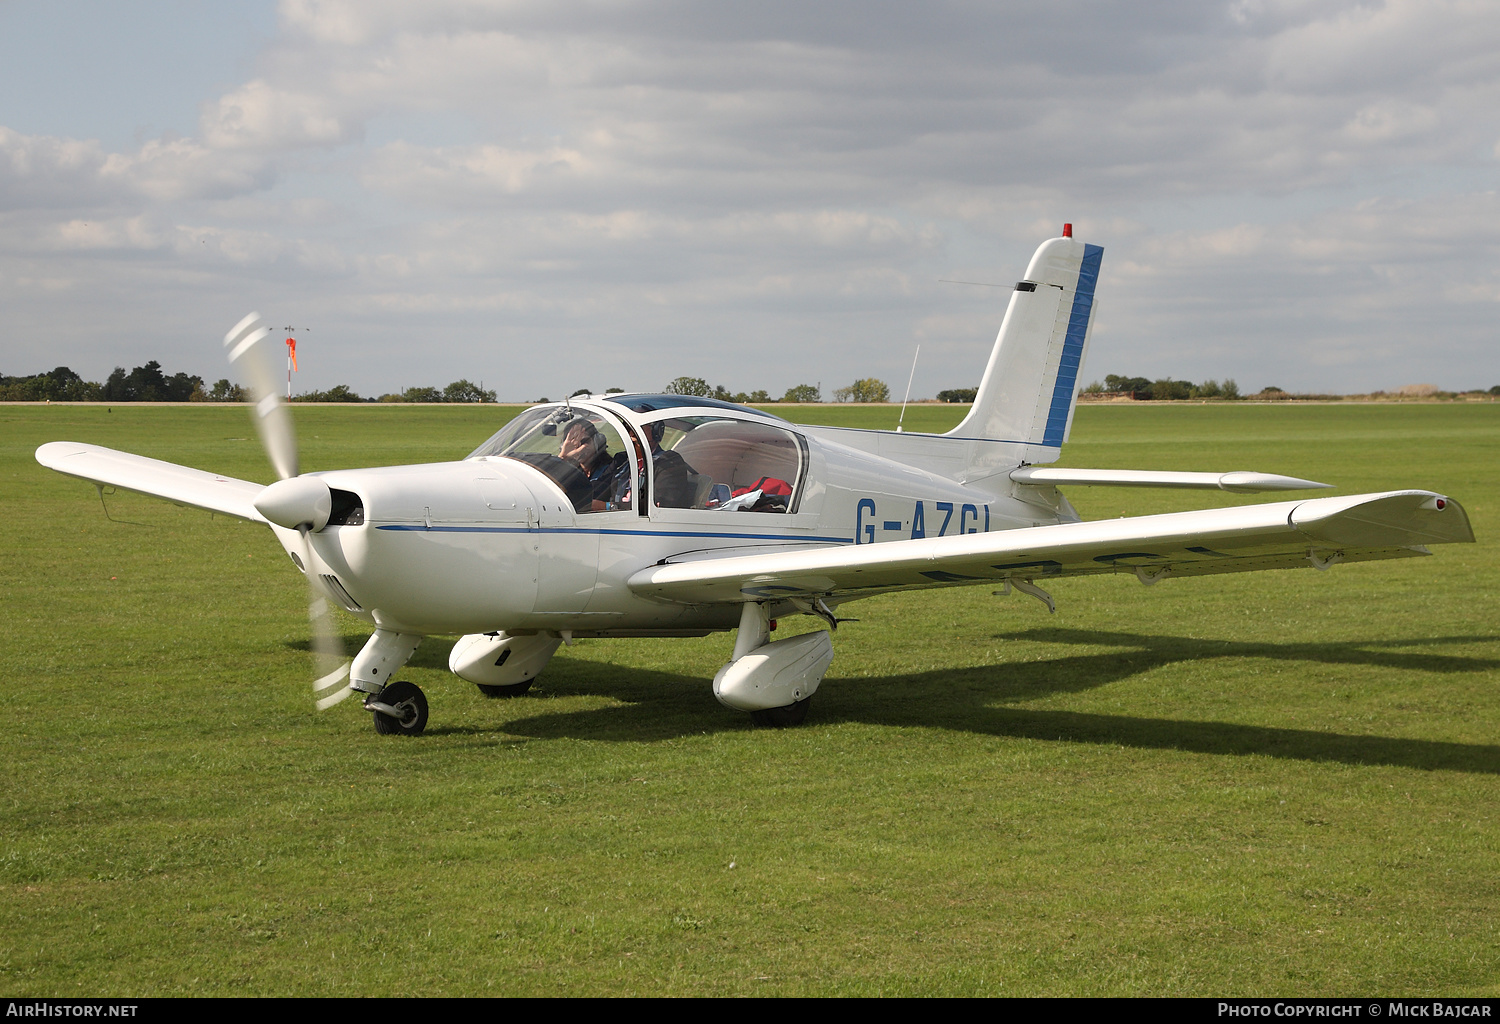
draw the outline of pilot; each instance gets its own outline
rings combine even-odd
[[[628,458],[623,451],[609,456],[607,439],[592,422],[582,418],[570,424],[558,451],[562,458],[577,465],[589,482],[588,504],[577,511],[601,511],[628,506],[627,493],[629,489]]]

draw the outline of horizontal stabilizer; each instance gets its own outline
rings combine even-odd
[[[1239,471],[1226,473],[1046,468],[1025,466],[1011,472],[1010,479],[1018,483],[1056,486],[1069,485],[1123,486],[1165,488],[1214,489],[1242,493],[1329,488],[1333,485],[1293,477],[1247,471]]]
[[[1169,577],[1309,566],[1325,568],[1333,563],[1424,555],[1427,544],[1474,541],[1467,515],[1457,502],[1428,491],[1398,491],[1337,498],[1323,498],[983,533],[669,563],[646,568],[629,579],[631,590],[666,600],[688,603],[769,601],[818,596],[838,600],[891,590],[1125,572],[1150,582]]]
[[[89,444],[70,442],[50,442],[38,448],[34,456],[40,464],[64,474],[81,478],[99,484],[133,491],[258,523],[268,522],[254,507],[253,500],[266,489],[262,484],[241,480]]]

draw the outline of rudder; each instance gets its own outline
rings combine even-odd
[[[1044,241],[1033,256],[1024,279],[1016,285],[973,405],[967,417],[946,436],[1000,440],[1026,445],[1024,461],[1031,463],[1055,461],[1069,432],[1076,402],[1078,378],[1091,331],[1096,289],[1103,248],[1065,236]]]

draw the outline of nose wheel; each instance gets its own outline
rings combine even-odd
[[[420,735],[424,730],[428,720],[428,706],[424,693],[415,685],[406,681],[397,681],[386,686],[381,692],[366,699],[364,707],[372,712],[375,731],[383,735]]]

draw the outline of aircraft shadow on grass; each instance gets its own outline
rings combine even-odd
[[[1008,701],[1027,701],[1055,694],[1080,692],[1131,678],[1172,662],[1249,657],[1442,673],[1481,673],[1500,669],[1500,659],[1400,650],[1496,641],[1499,637],[1471,636],[1308,643],[1239,642],[1172,636],[1063,629],[1037,629],[997,635],[995,639],[1114,648],[1035,661],[869,678],[832,680],[818,692],[809,726],[847,721],[875,724],[927,726],[992,736],[1232,755],[1258,755],[1299,760],[1500,774],[1500,746],[1338,733],[1288,728],[1003,706]],[[555,661],[538,685],[541,693],[562,696],[608,696],[622,702],[612,707],[522,716],[488,730],[466,727],[429,729],[429,734],[495,731],[527,737],[646,742],[751,726],[748,720],[704,699],[702,679],[572,659]]]

